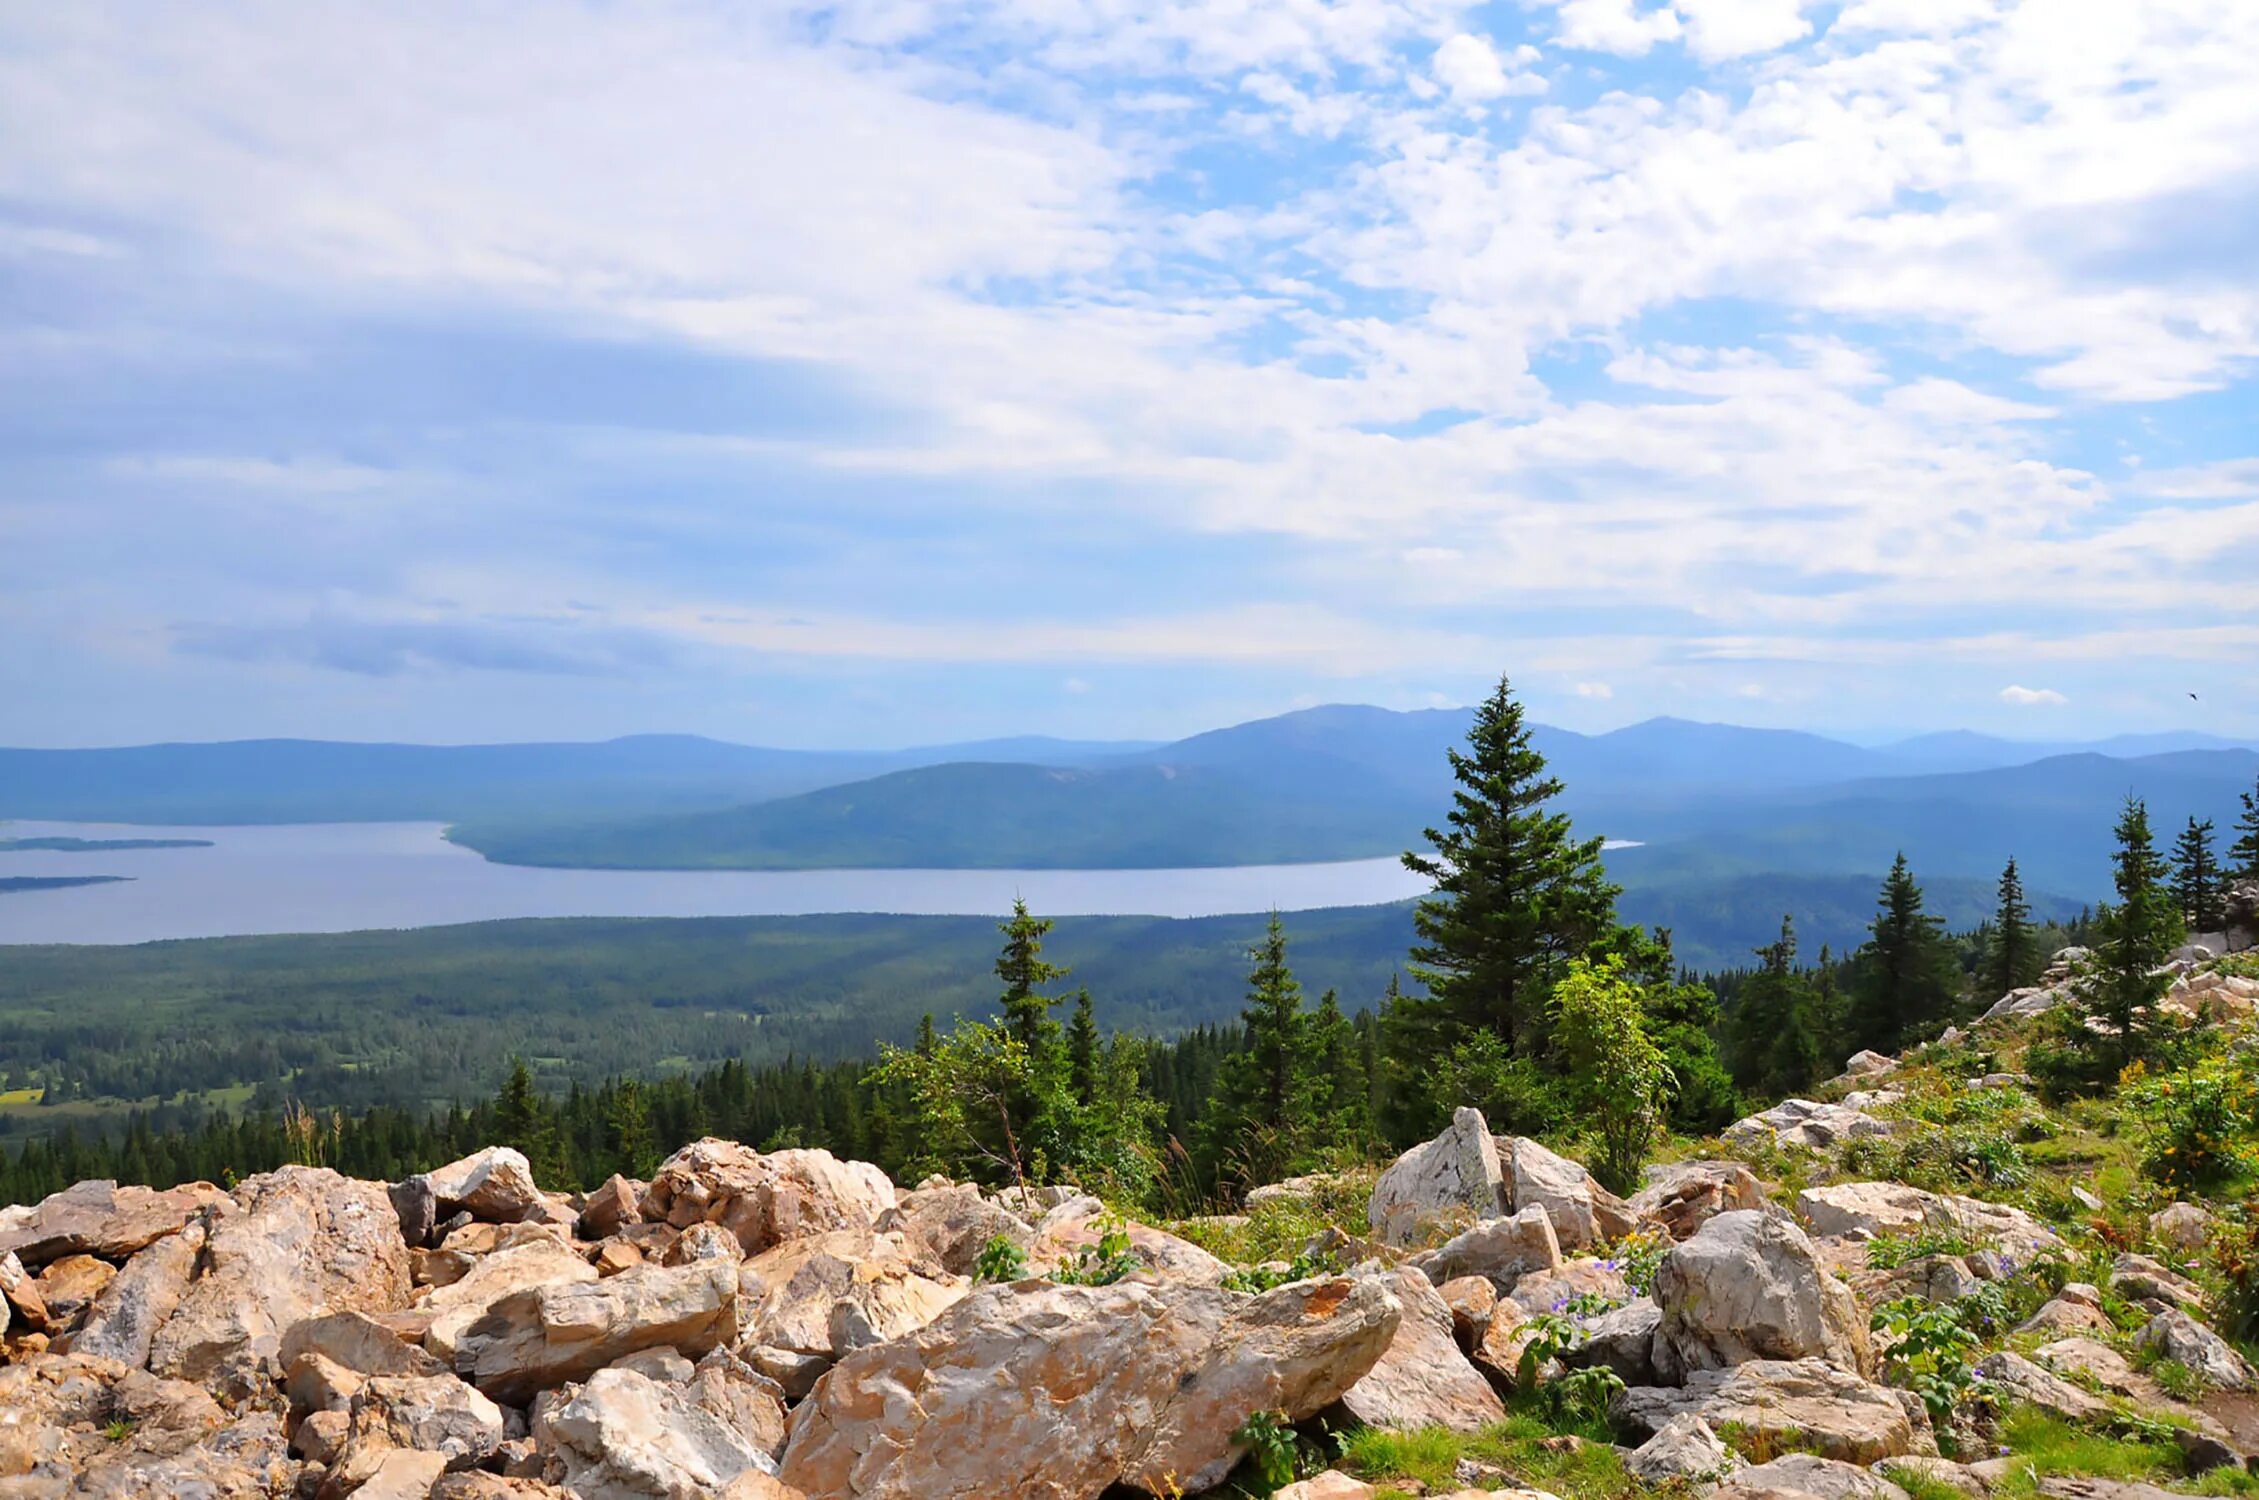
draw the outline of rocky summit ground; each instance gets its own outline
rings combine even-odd
[[[1067,1187],[998,1194],[937,1180],[902,1189],[872,1165],[706,1139],[675,1153],[647,1183],[615,1179],[585,1196],[542,1191],[519,1152],[500,1147],[393,1185],[291,1166],[235,1185],[147,1189],[94,1181],[0,1215],[0,1496],[582,1497],[892,1499],[1280,1493],[1290,1500],[1512,1492],[1588,1500],[1649,1494],[1935,1500],[1947,1495],[2142,1500],[2170,1491],[2251,1495],[2259,1416],[2246,1352],[2213,1328],[2249,1290],[2249,1225],[2230,1206],[2177,1196],[2138,1172],[2135,1124],[2115,1097],[2044,1108],[2019,1066],[2026,1033],[2061,995],[2060,975],[1972,1028],[1897,1058],[1863,1053],[1813,1098],[1784,1101],[1707,1142],[1674,1142],[1638,1194],[1620,1199],[1542,1142],[1495,1135],[1474,1109],[1391,1164],[1259,1188],[1239,1214],[1139,1225]],[[2246,1030],[2259,980],[2199,954],[2180,962],[2173,995],[2190,1023]]]

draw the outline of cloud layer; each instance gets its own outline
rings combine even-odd
[[[2239,0],[1849,0],[1535,0],[1518,14],[1442,0],[797,6],[540,6],[45,6],[0,19],[0,426],[0,631],[0,739],[22,743],[277,731],[451,737],[687,727],[750,738],[872,741],[1025,728],[1159,734],[1323,698],[1464,699],[1503,668],[1556,718],[1596,723],[1657,710],[1882,730],[2024,721],[2036,701],[2100,728],[2151,727],[2203,686],[2207,729],[2259,733],[2259,463],[2251,420],[2259,322],[2259,10]],[[2042,660],[2053,688],[2000,690]]]

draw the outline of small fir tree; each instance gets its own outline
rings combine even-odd
[[[2239,794],[2241,812],[2234,826],[2238,836],[2229,848],[2228,863],[2230,876],[2239,879],[2259,879],[2259,783],[2255,783],[2254,791]]]
[[[2200,821],[2191,814],[2175,845],[2169,891],[2187,929],[2206,933],[2224,924],[2222,877],[2213,843],[2214,825],[2210,819]]]
[[[1942,920],[1923,910],[1924,896],[1901,851],[1883,885],[1869,940],[1857,956],[1859,972],[1851,1007],[1852,1042],[1858,1047],[1892,1051],[1946,1019],[1959,995],[1959,968],[1942,932]]]
[[[1285,928],[1274,910],[1262,941],[1252,950],[1247,999],[1241,1016],[1245,1047],[1223,1060],[1198,1138],[1196,1156],[1208,1179],[1228,1188],[1242,1189],[1283,1176],[1299,1166],[1314,1142],[1318,1081],[1308,1043],[1309,1019],[1301,1010],[1301,989],[1288,964]]]
[[[2042,970],[2028,905],[2016,861],[2011,856],[2001,874],[1983,970],[1991,999],[2031,984]]]

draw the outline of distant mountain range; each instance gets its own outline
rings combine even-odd
[[[267,741],[94,750],[0,750],[0,817],[163,824],[427,819],[451,823],[454,840],[505,863],[621,868],[1164,867],[1393,856],[1447,814],[1452,783],[1444,751],[1464,738],[1471,711],[1327,706],[1237,725],[1166,744],[1013,739],[887,752],[780,751],[685,736],[639,736],[599,743],[448,747]],[[1541,725],[1532,730],[1582,831],[1638,843],[1608,855],[1631,916],[1681,926],[1707,950],[1735,953],[1768,937],[1785,909],[1845,937],[1891,857],[1902,848],[1942,903],[1973,913],[2002,862],[2013,853],[2044,910],[2062,911],[2107,895],[2111,822],[2127,794],[2146,798],[2162,843],[2191,815],[2213,818],[2224,833],[2259,774],[2255,747],[2195,734],[2134,735],[2085,744],[2026,744],[1967,733],[1932,734],[1871,748],[1810,734],[1657,718],[1597,736]]]

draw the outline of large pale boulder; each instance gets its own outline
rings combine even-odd
[[[965,1296],[970,1286],[963,1278],[933,1279],[916,1273],[899,1235],[883,1235],[864,1230],[844,1230],[784,1241],[738,1268],[740,1334],[753,1344],[833,1357],[843,1352],[834,1331],[854,1330],[853,1344],[889,1340],[920,1328]]]
[[[1915,1450],[1917,1433],[1907,1410],[1892,1391],[1816,1358],[1790,1361],[1757,1360],[1725,1369],[1698,1370],[1689,1375],[1683,1387],[1631,1387],[1617,1396],[1610,1415],[1621,1426],[1644,1440],[1685,1412],[1700,1416],[1714,1431],[1734,1422],[1755,1440],[1779,1448],[1797,1445],[1815,1447],[1822,1456],[1865,1465]]]
[[[134,1254],[96,1300],[70,1346],[78,1352],[116,1359],[136,1369],[147,1366],[156,1332],[177,1309],[188,1288],[208,1235],[202,1223],[191,1223],[177,1233],[158,1239]]]
[[[384,1186],[347,1179],[328,1169],[292,1166],[245,1180],[233,1194],[237,1212],[215,1218],[202,1258],[204,1270],[153,1337],[148,1367],[157,1374],[207,1382],[222,1380],[239,1385],[260,1368],[273,1365],[282,1332],[301,1319],[336,1310],[381,1311],[400,1307],[408,1296],[407,1250]]]
[[[1909,1500],[1906,1490],[1860,1465],[1804,1453],[1790,1453],[1738,1472],[1714,1495],[1725,1500],[1760,1500],[1764,1497],[1808,1497],[1812,1500]]]
[[[2066,1283],[2062,1289],[2013,1330],[2020,1334],[2041,1334],[2051,1338],[2112,1337],[2116,1327],[2101,1304],[2099,1291],[2088,1283]]]
[[[1646,1184],[1628,1200],[1627,1208],[1641,1221],[1659,1224],[1676,1242],[1689,1238],[1705,1223],[1720,1212],[1761,1209],[1768,1201],[1762,1186],[1745,1163],[1723,1160],[1693,1160],[1648,1168]]]
[[[449,1469],[472,1468],[499,1450],[507,1435],[503,1412],[493,1401],[449,1373],[426,1375],[375,1375],[362,1382],[350,1405],[348,1447],[387,1446],[443,1455]]]
[[[600,1276],[597,1268],[563,1243],[544,1233],[473,1260],[468,1270],[457,1279],[433,1290],[422,1304],[433,1316],[423,1339],[424,1346],[443,1360],[452,1361],[463,1334],[502,1299],[537,1287],[592,1282]]]
[[[1495,1144],[1510,1205],[1519,1213],[1538,1206],[1550,1216],[1558,1243],[1565,1250],[1574,1251],[1619,1238],[1636,1227],[1636,1218],[1624,1200],[1600,1186],[1583,1166],[1553,1152],[1533,1140],[1515,1136]]]
[[[458,1212],[469,1212],[474,1218],[491,1223],[516,1223],[544,1202],[527,1158],[513,1147],[493,1146],[424,1174],[436,1202],[438,1218],[445,1219]]]
[[[1386,1281],[1403,1306],[1402,1316],[1385,1353],[1341,1396],[1341,1408],[1365,1425],[1411,1429],[1433,1425],[1471,1432],[1504,1418],[1504,1407],[1486,1379],[1469,1361],[1456,1340],[1450,1309],[1423,1272],[1407,1266],[1390,1273]]]
[[[2221,1390],[2240,1391],[2249,1389],[2254,1381],[2251,1369],[2244,1357],[2214,1331],[2176,1307],[2157,1314],[2136,1336],[2136,1346],[2161,1358],[2176,1360],[2203,1378],[2210,1385]]]
[[[1762,1211],[1737,1211],[1714,1216],[1694,1237],[1670,1250],[1657,1273],[1654,1296],[1662,1312],[1655,1350],[1656,1366],[1666,1375],[1720,1369],[1753,1360],[1796,1361],[1811,1357],[1862,1375],[1872,1373],[1872,1360],[1867,1325],[1850,1290],[1822,1267],[1807,1236],[1790,1221]]]
[[[25,1210],[11,1211],[0,1223],[0,1255],[15,1253],[25,1267],[34,1270],[66,1255],[86,1254],[118,1262],[166,1236],[176,1233],[192,1219],[209,1212],[226,1212],[229,1197],[210,1183],[197,1183],[164,1190],[94,1180],[80,1182]]]
[[[914,1334],[847,1355],[794,1412],[780,1476],[788,1485],[831,1500],[987,1500],[1008,1472],[1016,1494],[1092,1498],[1119,1480],[1162,1494],[1165,1481],[1191,1493],[1218,1483],[1241,1455],[1231,1436],[1255,1410],[1273,1410],[1299,1422],[1336,1401],[1386,1350],[1403,1312],[1397,1297],[1383,1281],[1329,1278],[1295,1283],[1252,1298],[1212,1288],[1131,1282],[1096,1288],[1031,1281],[983,1288]]]
[[[2217,1227],[2217,1221],[2201,1207],[2184,1201],[2177,1201],[2149,1216],[2148,1225],[2152,1238],[2177,1253],[2184,1255],[2198,1255],[2207,1248]]]
[[[1593,1297],[1620,1304],[1635,1295],[1620,1267],[1611,1262],[1587,1256],[1564,1260],[1556,1267],[1531,1271],[1513,1283],[1507,1294],[1528,1313],[1537,1314],[1561,1311],[1570,1303]]]
[[[1084,1196],[1053,1207],[1038,1222],[1028,1256],[1032,1269],[1041,1272],[1059,1265],[1074,1265],[1086,1250],[1094,1252],[1109,1229],[1127,1235],[1132,1253],[1145,1269],[1140,1274],[1162,1281],[1203,1286],[1219,1285],[1229,1269],[1221,1260],[1187,1240],[1146,1225],[1114,1219],[1098,1199]]]
[[[971,1276],[983,1250],[993,1239],[1002,1238],[1025,1250],[1034,1242],[1034,1232],[1030,1225],[968,1183],[923,1187],[903,1196],[898,1205],[881,1216],[877,1228],[900,1233],[913,1258],[926,1261],[954,1275]]]
[[[1542,1206],[1533,1203],[1514,1215],[1485,1219],[1435,1249],[1410,1258],[1406,1263],[1419,1268],[1437,1285],[1464,1276],[1484,1276],[1500,1292],[1509,1291],[1525,1274],[1551,1270],[1561,1265],[1562,1257],[1551,1214]]]
[[[2204,1293],[2196,1283],[2153,1258],[2122,1251],[2113,1260],[2109,1281],[2110,1290],[2155,1312],[2178,1308],[2189,1313],[2200,1313],[2204,1307]]]
[[[735,1233],[746,1255],[755,1255],[786,1239],[843,1228],[870,1228],[897,1203],[894,1187],[882,1170],[868,1163],[841,1160],[821,1149],[794,1149],[764,1155],[736,1142],[707,1138],[681,1149],[663,1163],[644,1194],[643,1217],[684,1229],[701,1222],[720,1224]]]
[[[1727,1141],[1770,1140],[1780,1145],[1820,1150],[1854,1139],[1889,1136],[1893,1125],[1849,1106],[1793,1099],[1733,1123],[1722,1134]]]
[[[2051,1227],[2022,1210],[1959,1195],[1934,1193],[1895,1182],[1852,1182],[1805,1189],[1796,1198],[1796,1212],[1822,1237],[1905,1235],[1924,1232],[1956,1235],[2019,1264],[2058,1240]]]
[[[1440,1135],[1404,1153],[1381,1174],[1368,1203],[1368,1222],[1386,1244],[1406,1245],[1438,1223],[1451,1226],[1500,1217],[1509,1211],[1510,1203],[1495,1142],[1480,1111],[1469,1108],[1456,1109],[1451,1125]]]
[[[493,1399],[517,1405],[539,1391],[586,1378],[625,1355],[665,1344],[692,1358],[734,1340],[737,1333],[737,1267],[708,1261],[677,1268],[644,1266],[593,1282],[554,1282],[504,1296],[461,1334],[456,1346],[456,1370]]]
[[[2125,1357],[2109,1345],[2091,1337],[2075,1336],[2052,1341],[2035,1349],[2033,1357],[2038,1364],[2061,1375],[2078,1378],[2104,1390],[2127,1396],[2155,1395],[2156,1389],[2153,1382],[2137,1372]]]
[[[775,1465],[755,1442],[677,1390],[630,1370],[614,1368],[600,1371],[562,1400],[543,1405],[534,1422],[538,1450],[559,1462],[567,1488],[581,1500],[705,1500],[745,1472],[772,1473]]]
[[[1625,1455],[1623,1465],[1627,1475],[1648,1485],[1663,1486],[1675,1481],[1699,1481],[1720,1477],[1743,1465],[1739,1457],[1723,1443],[1703,1418],[1690,1410],[1669,1419],[1638,1447]]]
[[[1629,1385],[1653,1384],[1660,1376],[1654,1365],[1654,1338],[1662,1320],[1660,1310],[1649,1298],[1640,1297],[1618,1308],[1578,1319],[1583,1341],[1562,1355],[1563,1363],[1572,1368],[1606,1367]]]
[[[2091,1422],[2107,1415],[2110,1409],[2104,1402],[2012,1350],[1997,1350],[1985,1356],[1974,1367],[1976,1375],[2013,1403],[2032,1407],[2046,1414],[2073,1423]]]

